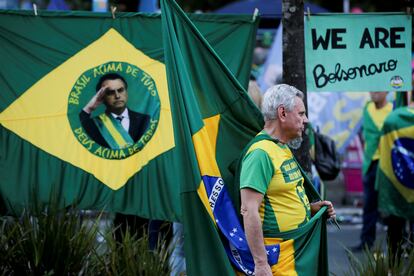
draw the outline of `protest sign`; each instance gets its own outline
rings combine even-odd
[[[411,15],[391,13],[382,14],[332,14],[316,15],[305,19],[305,46],[307,87],[308,91],[402,91],[411,90]]]

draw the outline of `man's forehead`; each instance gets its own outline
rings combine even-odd
[[[102,84],[102,86],[108,85],[113,86],[125,86],[124,82],[120,79],[107,79],[109,80],[105,80]]]
[[[295,108],[299,109],[301,111],[305,111],[305,106],[303,100],[299,97],[297,96],[295,99]]]

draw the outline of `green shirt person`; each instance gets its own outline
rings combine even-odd
[[[384,121],[387,116],[392,110],[392,104],[386,101],[387,92],[370,92],[371,101],[370,101],[365,105],[363,113],[362,134],[364,141],[364,149],[362,173],[363,173],[363,191],[364,195],[363,210],[363,225],[360,237],[360,243],[351,249],[355,252],[361,251],[366,247],[371,248],[375,242],[376,234],[376,225],[378,218],[378,201],[377,203],[378,194],[375,188],[375,181],[379,157],[380,157],[378,148]]]
[[[363,174],[366,174],[372,162],[378,160],[380,155],[379,154],[378,147],[382,129],[383,124],[385,119],[392,110],[392,104],[386,101],[387,92],[371,92],[370,94],[371,100],[364,106],[363,116],[362,133],[365,144],[364,149],[363,170]]]
[[[257,135],[268,136],[268,138],[252,144],[243,158],[240,177],[241,212],[243,219],[246,236],[250,250],[253,256],[255,267],[255,276],[278,274],[278,270],[282,265],[285,273],[289,273],[288,264],[295,260],[285,260],[282,255],[277,264],[271,267],[267,262],[267,257],[265,245],[279,242],[270,236],[274,233],[285,232],[297,228],[308,221],[312,214],[316,213],[322,206],[328,206],[328,216],[335,217],[335,211],[331,202],[327,201],[321,201],[310,204],[303,188],[304,177],[299,169],[299,164],[295,161],[289,147],[298,148],[302,140],[302,133],[308,120],[306,116],[305,107],[303,101],[303,93],[294,87],[285,84],[281,84],[269,88],[265,94],[262,103],[262,111],[265,121],[264,129]]]

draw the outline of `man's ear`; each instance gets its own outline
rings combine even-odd
[[[284,106],[279,106],[277,109],[277,113],[278,119],[282,122],[284,122],[286,118],[286,110]]]

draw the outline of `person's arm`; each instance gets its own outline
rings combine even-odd
[[[255,267],[255,276],[271,276],[272,274],[270,266],[268,263],[266,250],[264,244],[262,225],[261,220],[259,214],[259,208],[261,203],[263,199],[263,194],[249,188],[242,188],[241,191],[241,215],[243,216],[244,226],[246,236],[250,250],[254,259]]]
[[[105,86],[106,87],[101,87],[99,91],[97,92],[83,109],[87,114],[91,114],[97,107],[103,103],[103,100],[105,93],[107,87]]]

